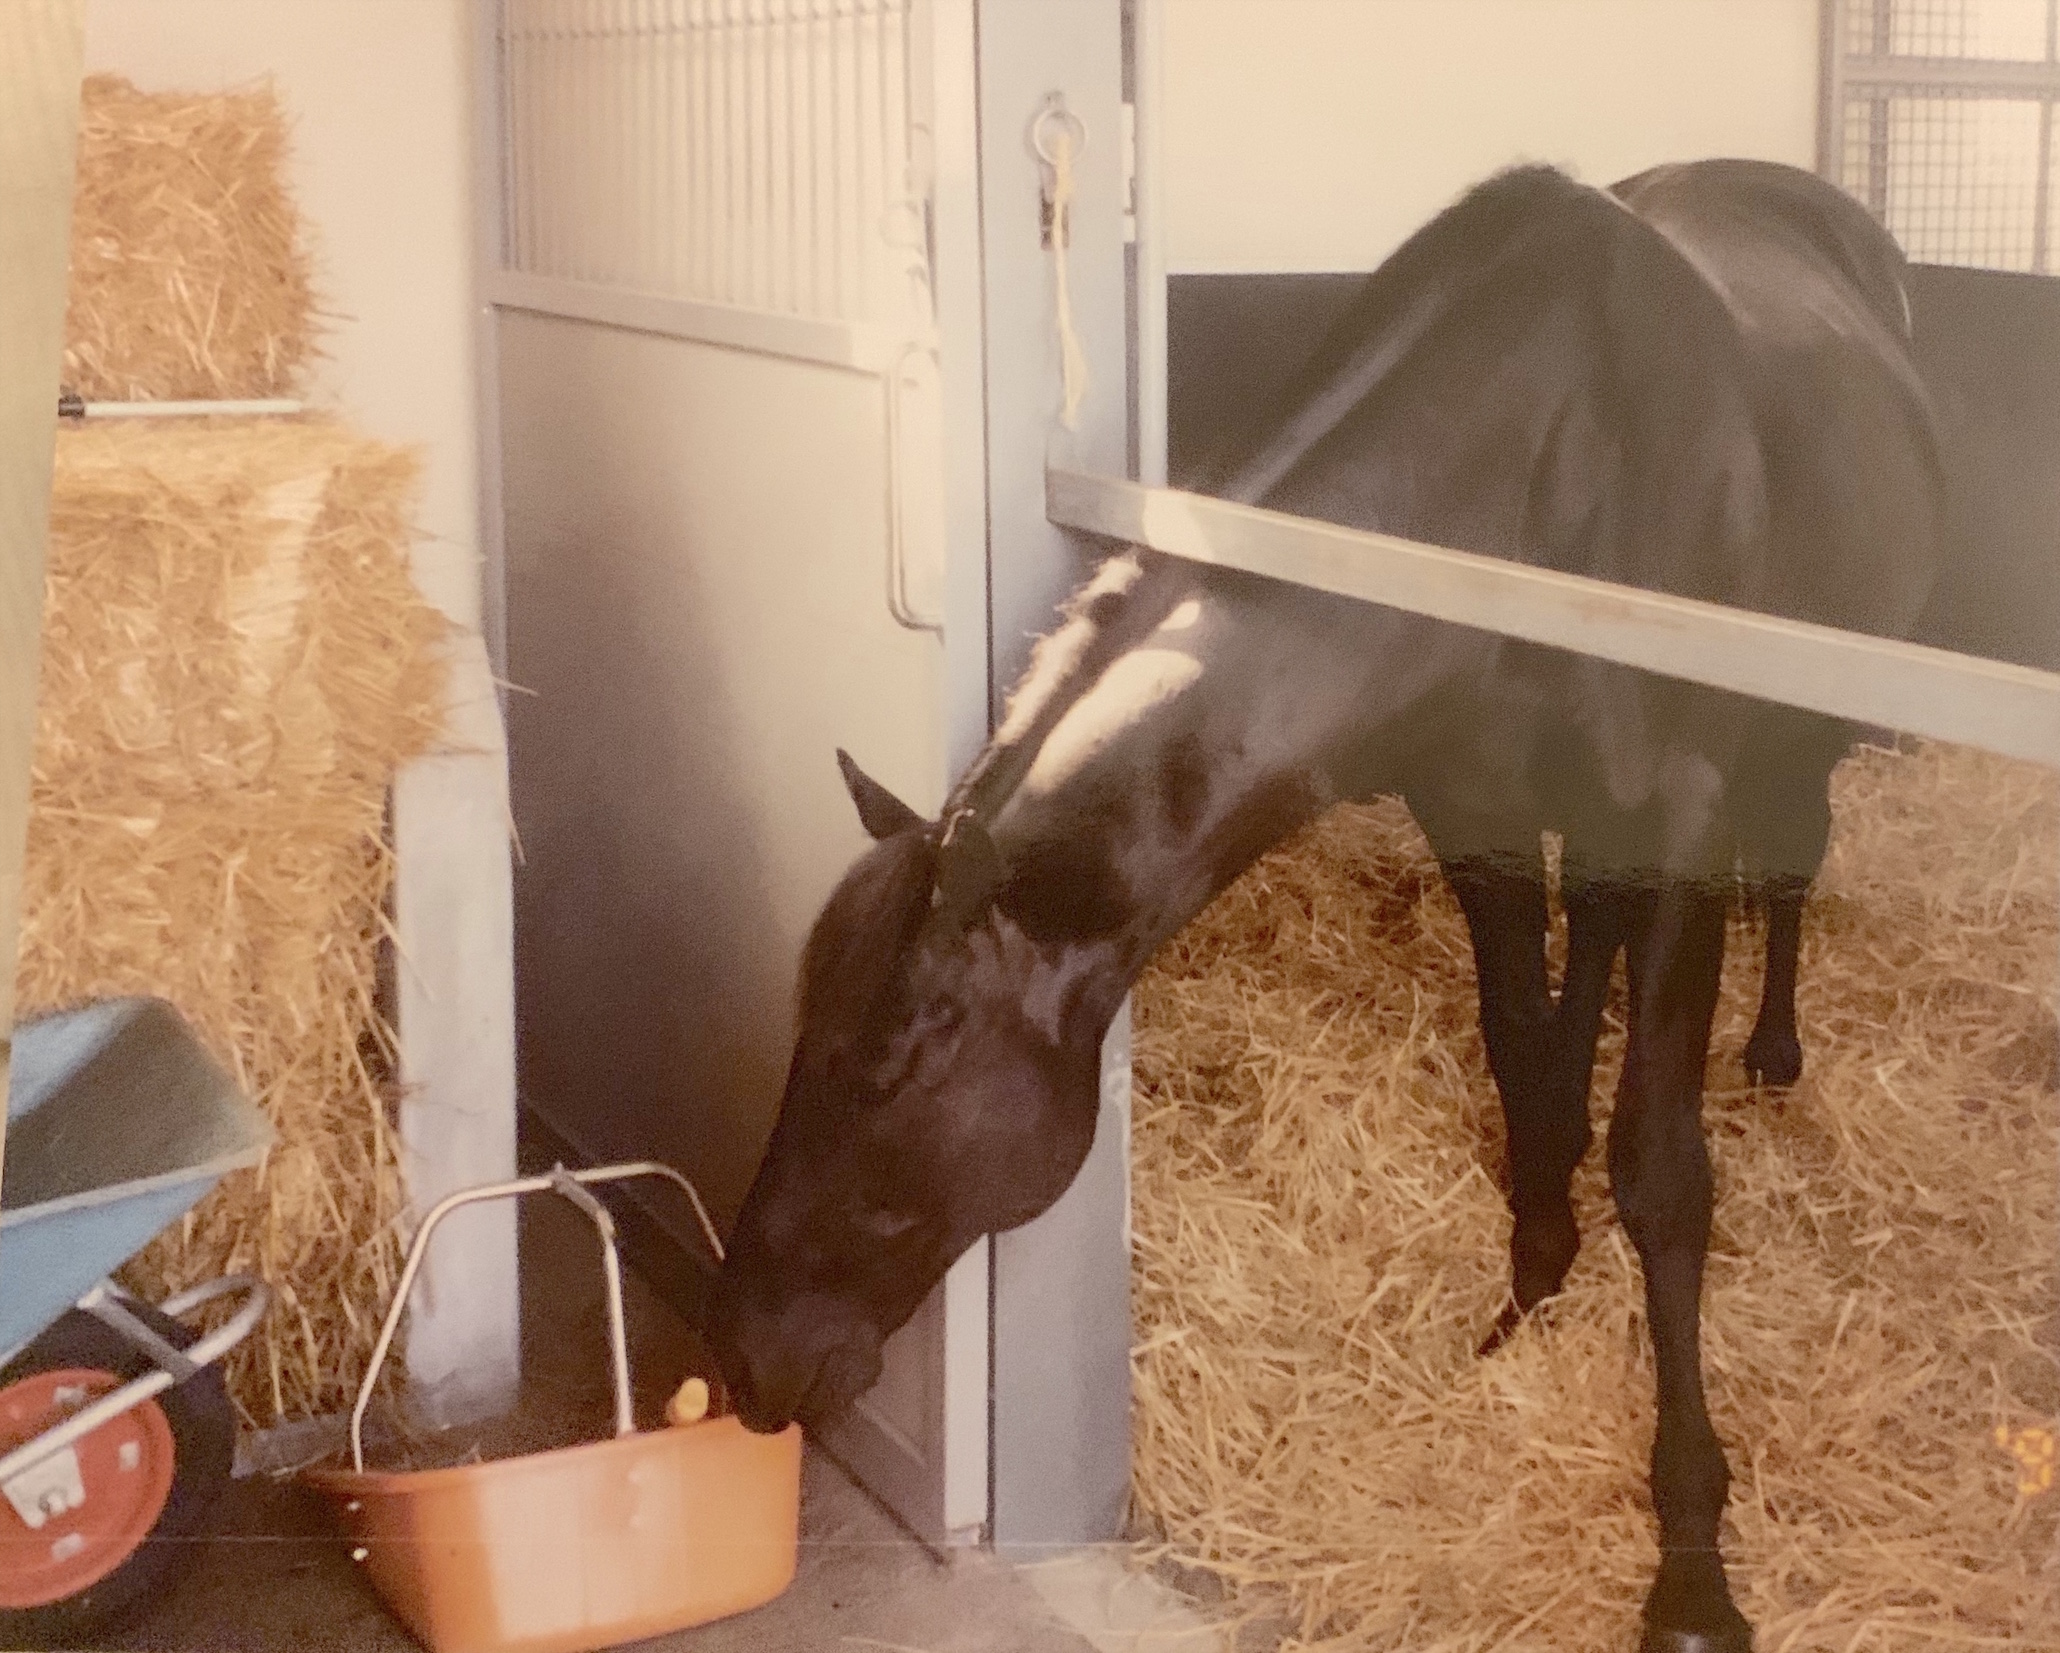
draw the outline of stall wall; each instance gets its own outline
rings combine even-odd
[[[1167,266],[1172,272],[1368,270],[1471,182],[1518,160],[1562,164],[1588,182],[1606,183],[1658,162],[1727,154],[1814,166],[1818,76],[1818,0],[1164,0],[1163,177]]]

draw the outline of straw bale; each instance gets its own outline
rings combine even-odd
[[[1596,1086],[1597,1143],[1575,1182],[1585,1242],[1564,1296],[1488,1360],[1472,1353],[1507,1290],[1503,1128],[1482,1052],[1464,922],[1406,811],[1386,805],[1338,811],[1262,861],[1164,949],[1136,991],[1135,1496],[1161,1557],[1217,1575],[1239,1612],[1283,1619],[1286,1646],[1438,1652],[1628,1648],[1657,1551],[1646,1480],[1654,1407],[1637,1261],[1610,1208],[1599,1140],[1622,1057],[1621,969]],[[2060,1648],[2060,1495],[2023,1491],[2008,1443],[2060,1419],[2054,990],[2060,779],[1954,747],[1861,750],[1836,775],[1834,847],[1806,920],[1799,1010],[1808,1071],[1786,1097],[1748,1089],[1738,1059],[1757,1001],[1762,943],[1743,916],[1735,919],[1705,1108],[1718,1186],[1703,1334],[1712,1410],[1735,1474],[1725,1532],[1735,1594],[1770,1650]]]
[[[139,1259],[131,1278],[152,1296],[230,1271],[254,1270],[279,1293],[269,1322],[231,1358],[231,1390],[253,1423],[329,1409],[348,1399],[396,1275],[401,1191],[388,1113],[391,1040],[374,1000],[392,866],[384,819],[391,775],[436,739],[442,713],[441,619],[417,594],[406,560],[416,461],[322,419],[93,426],[59,433],[25,889],[20,991],[24,1013],[108,994],[152,991],[175,1002],[276,1124],[280,1142],[261,1170],[234,1176]]]
[[[270,83],[210,94],[144,93],[119,76],[101,74],[84,81],[73,219],[63,382],[90,400],[272,397],[296,394],[317,354],[317,306],[311,287],[308,235],[288,192],[288,122]]]

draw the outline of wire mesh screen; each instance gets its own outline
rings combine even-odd
[[[2044,273],[2053,267],[2054,105],[2060,98],[2060,0],[1843,0],[1836,166],[1839,181],[1874,210],[1914,260]]]
[[[500,0],[506,268],[525,273],[763,311],[858,323],[893,323],[917,301],[924,228],[907,0]]]
[[[1849,0],[1844,35],[1848,55],[2038,62],[2050,59],[2051,0]]]

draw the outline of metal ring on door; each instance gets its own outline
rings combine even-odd
[[[1048,94],[1030,126],[1029,139],[1033,152],[1047,165],[1055,168],[1059,164],[1055,136],[1057,130],[1069,130],[1073,136],[1072,153],[1076,158],[1088,146],[1089,132],[1085,121],[1067,106],[1062,93],[1054,91]]]

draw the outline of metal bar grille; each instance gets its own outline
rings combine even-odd
[[[1828,33],[1838,49],[1836,143],[1826,162],[1837,181],[1869,206],[1916,261],[2045,273],[2053,268],[2054,106],[2060,99],[2060,0],[1829,0],[1838,22]]]
[[[516,274],[768,313],[909,331],[927,315],[926,269],[904,226],[923,221],[910,166],[921,117],[909,70],[912,0],[501,0],[507,224],[501,251],[503,268]]]

